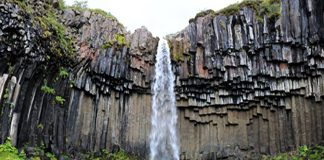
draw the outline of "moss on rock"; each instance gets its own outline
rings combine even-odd
[[[125,46],[129,47],[129,44],[128,44],[124,35],[125,34],[116,34],[114,35],[112,40],[108,40],[103,44],[101,48],[104,49],[105,49],[113,47],[116,43],[117,48],[123,48],[121,47]]]

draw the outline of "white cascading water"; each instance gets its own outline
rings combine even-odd
[[[179,151],[177,133],[176,129],[177,119],[177,112],[175,103],[174,82],[174,75],[172,71],[171,66],[170,54],[168,45],[165,40],[160,40],[157,54],[156,59],[155,70],[155,74],[153,86],[153,94],[152,115],[151,119],[152,123],[150,137],[150,160],[179,160]]]

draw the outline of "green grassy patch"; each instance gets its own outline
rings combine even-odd
[[[108,160],[106,159],[113,160],[139,160],[139,158],[131,155],[127,154],[125,151],[121,150],[115,153],[109,153],[107,150],[103,149],[100,153],[96,155],[90,154],[86,155],[84,158],[84,159],[89,160]]]
[[[59,0],[59,8],[60,10],[64,10],[66,8],[65,1],[63,0]]]
[[[0,159],[3,160],[25,160],[26,158],[26,156],[24,152],[23,151],[19,153],[18,149],[13,146],[9,138],[8,140],[7,138],[6,142],[0,145]]]
[[[103,11],[105,10],[97,9],[87,9],[94,13],[101,15],[106,18],[112,20],[116,20],[118,19],[109,12]]]
[[[297,151],[295,151],[287,153],[281,153],[273,157],[266,156],[262,157],[262,160],[319,160],[324,159],[324,146],[307,147],[305,144],[304,146],[300,146]]]
[[[128,44],[124,35],[125,34],[116,34],[114,35],[112,40],[108,40],[100,47],[103,49],[105,49],[110,48],[116,44],[117,46],[117,48],[123,48],[121,47],[125,46],[129,47],[129,44]]]
[[[210,14],[211,16],[220,15],[228,16],[236,14],[240,11],[240,9],[244,7],[248,7],[254,9],[256,12],[257,20],[259,21],[263,21],[263,16],[268,16],[269,19],[273,19],[279,17],[281,13],[281,1],[279,0],[245,0],[239,3],[232,4],[216,12],[212,10],[210,10],[202,11],[196,14],[195,18],[190,20],[195,20],[199,17],[203,17]]]
[[[80,11],[87,11],[87,10],[92,12],[93,13],[101,15],[106,18],[112,20],[117,20],[117,18],[110,13],[105,11],[101,9],[92,9],[88,8],[87,1],[84,1],[76,0],[72,6],[68,6],[67,8],[69,8]]]

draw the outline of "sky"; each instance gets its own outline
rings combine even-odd
[[[223,8],[233,3],[239,2],[241,0],[88,0],[88,8],[99,8],[108,12],[114,15],[127,29],[127,30],[132,32],[136,29],[144,26],[148,28],[148,30],[152,32],[154,36],[158,36],[162,37],[166,35],[178,32],[185,28],[188,24],[189,19],[195,17],[196,13],[205,10],[209,9],[218,10]],[[67,5],[72,5],[75,0],[65,0]]]

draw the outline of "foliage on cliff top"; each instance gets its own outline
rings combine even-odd
[[[203,17],[209,14],[213,16],[220,15],[228,16],[233,15],[239,12],[241,8],[246,7],[252,8],[256,11],[257,19],[262,22],[263,16],[267,16],[271,19],[279,17],[281,12],[281,1],[279,0],[245,0],[239,3],[232,4],[216,12],[212,10],[208,10],[202,11],[196,14],[195,18],[190,20],[191,21],[195,20],[200,17]]]
[[[52,62],[57,63],[57,62],[61,63],[62,60],[65,61],[73,57],[75,52],[72,39],[66,31],[66,27],[59,21],[57,14],[58,10],[65,8],[64,0],[59,0],[57,8],[53,7],[52,1],[40,1],[37,5],[33,4],[34,2],[30,0],[5,0],[11,3],[16,4],[24,14],[22,17],[28,17],[32,23],[33,27],[38,31],[36,32],[40,34],[40,39],[36,41],[38,41],[42,47],[51,51],[46,53],[46,56],[49,57],[47,60],[51,59]]]
[[[25,0],[5,0],[8,2],[16,4],[24,11],[27,13],[31,14],[32,13],[32,9],[27,3]]]
[[[75,0],[73,5],[72,6],[68,6],[68,8],[74,9],[80,11],[87,11],[87,10],[92,12],[93,13],[100,15],[106,18],[111,20],[115,20],[118,21],[117,18],[110,13],[105,11],[101,9],[92,9],[88,8],[87,1],[81,0]]]

